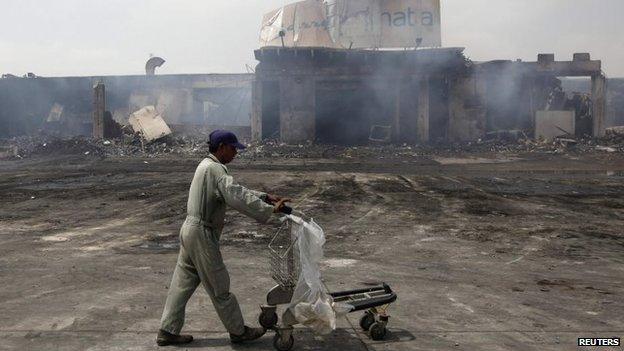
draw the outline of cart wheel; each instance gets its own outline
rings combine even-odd
[[[360,318],[359,323],[359,324],[363,331],[368,331],[370,328],[375,322],[375,318],[374,314],[369,312],[365,312],[365,314]]]
[[[294,345],[294,338],[292,334],[291,334],[287,340],[283,340],[283,338],[278,334],[280,333],[276,333],[274,336],[273,341],[273,345],[276,350],[281,351],[287,351],[291,350]]]
[[[266,329],[272,329],[278,322],[278,316],[276,312],[269,313],[264,311],[260,313],[258,320],[259,320],[259,324]]]
[[[370,326],[370,330],[369,331],[371,339],[376,341],[381,340],[383,340],[386,334],[387,331],[386,326],[380,323],[375,323]]]

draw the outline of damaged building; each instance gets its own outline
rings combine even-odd
[[[157,131],[145,132],[154,138],[171,132],[192,133],[220,128],[234,129],[239,135],[257,140],[274,139],[289,143],[311,142],[353,145],[388,142],[413,144],[468,141],[504,136],[550,139],[559,136],[602,136],[606,127],[624,124],[624,84],[611,78],[608,85],[599,60],[593,60],[588,53],[577,53],[569,60],[559,61],[551,54],[540,54],[535,62],[507,61],[472,62],[464,53],[464,48],[442,47],[440,0],[407,0],[392,2],[373,0],[303,0],[272,11],[264,16],[260,33],[260,48],[254,51],[258,64],[254,74],[208,74],[156,75],[154,71],[166,61],[154,56],[146,62],[146,75],[128,76],[43,78],[30,73],[22,79],[8,74],[0,80],[0,138],[43,133],[62,136],[81,135],[107,139],[119,135],[119,125],[141,130],[140,123],[129,123],[132,115],[141,112],[145,121],[154,120],[160,126]],[[587,77],[578,82],[564,77]]]
[[[249,135],[252,74],[186,74],[182,75],[152,75],[85,77],[47,77],[26,78],[8,77],[0,80],[0,137],[9,137],[42,133],[63,136],[85,136],[108,137],[112,120],[122,125],[129,125],[129,119],[132,114],[148,106],[153,106],[172,130],[187,133],[220,127],[233,129],[244,135]],[[103,125],[97,128],[98,121]]]
[[[311,141],[326,143],[361,144],[376,141],[400,143],[421,143],[477,140],[492,135],[507,133],[523,134],[529,137],[551,137],[553,127],[558,134],[601,136],[604,132],[606,116],[606,80],[601,70],[601,62],[594,60],[586,53],[575,54],[572,61],[556,61],[553,54],[539,54],[536,62],[508,61],[472,62],[463,54],[464,48],[441,48],[439,18],[439,1],[405,1],[401,8],[386,9],[387,4],[377,1],[356,2],[347,0],[322,3],[308,0],[286,6],[265,16],[262,36],[266,46],[254,52],[258,63],[253,90],[252,135],[255,140],[276,138],[288,143]],[[560,77],[592,77],[591,93],[585,105],[591,107],[582,115],[578,113],[584,107],[556,103],[561,89]],[[432,21],[404,21],[406,13],[420,14]]]
[[[364,144],[371,140],[384,140],[399,143],[416,143],[476,140],[494,132],[518,130],[534,136],[537,115],[547,119],[550,114],[537,112],[553,109],[551,96],[558,86],[558,76],[592,76],[591,112],[591,124],[578,130],[568,130],[570,134],[587,134],[597,136],[604,132],[606,107],[606,81],[601,72],[601,61],[591,61],[588,54],[575,55],[574,61],[554,61],[552,55],[540,55],[538,62],[496,61],[472,64],[464,55],[462,48],[438,48],[396,51],[349,50],[320,48],[274,48],[257,49],[256,57],[260,63],[257,68],[253,91],[252,135],[255,139],[278,138],[286,142],[316,141],[326,143]],[[572,124],[582,126],[584,122]]]

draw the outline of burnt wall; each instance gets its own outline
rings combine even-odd
[[[279,137],[282,141],[295,143],[309,141],[337,144],[366,144],[370,139],[386,140],[388,131],[393,142],[424,142],[446,138],[448,125],[449,78],[466,70],[465,59],[460,48],[414,51],[371,51],[319,49],[311,48],[288,49],[266,48],[256,51],[256,57],[260,62],[256,69],[252,133],[256,139]],[[273,97],[275,90],[280,92],[279,102]]]
[[[154,105],[162,112],[166,121],[171,124],[225,126],[250,126],[252,74],[190,74],[185,75],[135,76],[77,77],[33,78],[10,78],[0,79],[0,137],[8,137],[38,133],[42,130],[60,132],[67,135],[91,135],[92,87],[98,80],[106,85],[106,107],[118,121],[123,121],[133,112],[144,106]],[[50,110],[55,103],[63,106],[62,122],[46,123]],[[53,125],[61,123],[61,127]]]
[[[49,112],[54,103],[58,103],[64,106],[67,120],[75,130],[76,134],[90,133],[90,125],[82,126],[83,122],[90,123],[92,104],[91,80],[87,78],[38,78],[34,79],[8,78],[0,80],[0,137],[6,137],[23,135],[35,133],[43,127]]]

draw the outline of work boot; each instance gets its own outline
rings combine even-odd
[[[157,340],[157,345],[161,346],[174,345],[185,344],[189,343],[193,341],[193,337],[190,335],[175,335],[161,329],[158,333]]]
[[[261,337],[266,333],[266,329],[260,327],[256,328],[252,328],[245,326],[245,330],[242,335],[238,335],[230,334],[230,338],[232,343],[237,344],[249,341],[255,340]]]

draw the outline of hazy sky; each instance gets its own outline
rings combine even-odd
[[[257,46],[262,14],[291,1],[277,0],[105,0],[0,0],[0,72],[22,75],[28,71],[45,76],[144,74],[144,64],[151,53],[165,58],[167,62],[157,73],[212,73],[245,72],[245,64],[256,65],[252,52]],[[557,60],[569,60],[574,52],[590,52],[594,58],[603,60],[603,68],[609,77],[624,76],[624,0],[442,0],[443,46],[462,46],[473,60],[514,59],[535,60],[539,52],[555,52]]]

